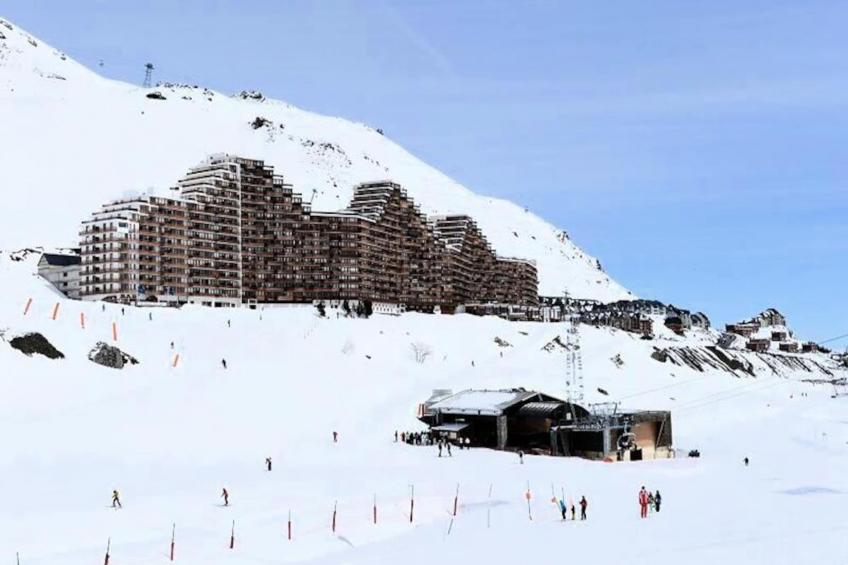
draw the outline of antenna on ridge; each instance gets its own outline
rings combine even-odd
[[[153,63],[145,63],[145,76],[143,84],[143,87],[147,88],[151,88],[152,78],[152,72],[154,69]]]

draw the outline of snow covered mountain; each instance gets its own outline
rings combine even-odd
[[[512,203],[474,193],[418,159],[386,137],[366,125],[314,114],[251,92],[231,97],[199,87],[170,85],[148,89],[103,78],[8,21],[0,20],[0,166],[4,195],[0,224],[0,249],[15,249],[27,246],[67,246],[75,243],[79,222],[103,202],[143,191],[166,192],[186,171],[210,153],[225,152],[263,159],[291,182],[317,210],[336,210],[346,206],[356,183],[389,178],[402,184],[426,213],[465,213],[474,217],[499,254],[537,260],[541,295],[560,295],[566,290],[574,297],[612,301],[632,295],[603,271],[598,261],[581,250],[563,232]]]

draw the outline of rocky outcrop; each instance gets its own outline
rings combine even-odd
[[[42,334],[35,332],[12,338],[8,343],[13,347],[28,356],[35,354],[42,355],[50,359],[57,359],[64,358],[64,354],[53,346]]]
[[[89,360],[100,365],[121,370],[127,364],[138,364],[138,360],[123,351],[117,347],[109,345],[103,342],[98,342],[88,355]]]

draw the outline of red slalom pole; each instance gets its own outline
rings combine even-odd
[[[334,504],[334,508],[332,518],[332,532],[334,533],[336,532],[337,516],[337,500]]]
[[[80,314],[80,321],[81,329],[85,330],[85,315],[82,311]]]
[[[52,320],[56,320],[57,318],[60,305],[61,304],[57,302],[54,307],[52,314]]]
[[[233,519],[231,533],[229,549],[234,549],[234,540],[235,542],[234,533],[234,525],[235,523]]]
[[[377,522],[377,509],[376,494],[374,494],[373,505],[373,522],[376,526]]]
[[[32,304],[33,300],[32,298],[29,298],[26,304],[23,314],[25,316],[27,315],[29,311]]]
[[[292,525],[291,510],[289,510],[288,515],[288,521],[287,528],[288,540],[291,541],[292,539]]]
[[[173,524],[172,529],[172,535],[170,547],[170,561],[174,561],[175,543],[175,524]]]
[[[453,507],[453,516],[456,517],[457,513],[458,506],[458,502],[459,484],[457,484]]]
[[[104,565],[109,565],[110,557],[111,538],[108,538],[107,542],[106,555],[105,553]]]

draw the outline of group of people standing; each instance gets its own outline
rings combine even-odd
[[[563,522],[564,521],[568,520],[568,514],[570,509],[571,518],[572,522],[576,520],[576,508],[572,500],[568,505],[564,499],[560,499],[558,502]],[[582,496],[579,502],[580,510],[580,520],[587,520],[587,512],[588,502],[585,496]]]
[[[659,512],[661,507],[662,498],[658,489],[655,494],[646,490],[645,486],[643,486],[639,492],[638,499],[640,507],[640,512],[641,518],[647,518],[649,513],[655,512]]]

